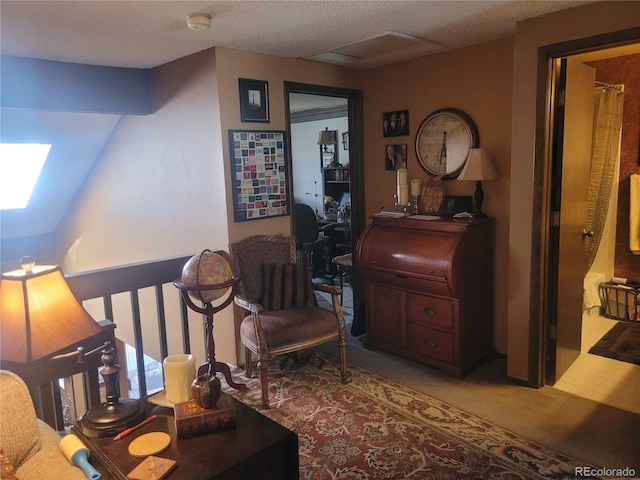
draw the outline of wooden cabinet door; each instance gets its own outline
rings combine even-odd
[[[406,314],[406,292],[401,290],[380,285],[370,283],[365,285],[367,292],[367,334],[370,340],[375,342],[378,341],[387,344],[405,348],[407,344],[406,325],[407,327]]]

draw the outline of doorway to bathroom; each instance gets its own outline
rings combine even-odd
[[[549,268],[546,299],[545,352],[544,357],[545,383],[579,396],[640,414],[640,400],[636,397],[640,386],[640,366],[591,354],[587,351],[619,321],[602,316],[598,291],[599,285],[624,272],[626,252],[624,245],[628,245],[628,217],[628,176],[638,170],[637,158],[638,146],[636,142],[634,162],[629,170],[629,160],[623,155],[621,165],[619,155],[613,171],[608,204],[603,220],[604,224],[598,250],[594,254],[590,270],[584,275],[584,243],[591,240],[592,230],[579,214],[587,214],[587,190],[571,190],[571,186],[584,170],[572,154],[562,155],[560,170],[552,187],[558,199],[563,198],[577,213],[575,218],[559,207],[551,217],[552,225],[549,246]],[[591,100],[590,111],[598,108],[594,100],[602,89],[623,91],[633,85],[640,85],[640,44],[606,48],[573,55],[559,56],[556,62],[574,64],[591,75],[592,80],[583,82],[585,105]],[[580,121],[566,119],[555,123],[555,135],[574,136],[574,130]],[[637,112],[640,98],[631,96],[623,101],[630,103],[624,112]],[[563,99],[568,103],[577,88],[569,82]],[[573,243],[563,243],[563,228]],[[593,115],[584,122],[586,127],[594,125]],[[586,169],[591,172],[593,167],[589,161]],[[554,225],[554,215],[558,215],[558,225]],[[575,220],[574,225],[566,223],[567,219]],[[555,116],[556,101],[551,109]],[[639,121],[628,117],[625,121]],[[558,72],[555,81],[563,75]],[[562,195],[571,195],[570,200]]]

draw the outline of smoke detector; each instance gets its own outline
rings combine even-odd
[[[198,13],[196,14],[191,14],[187,16],[187,24],[190,29],[197,30],[206,30],[210,28],[211,22],[211,16],[207,14]]]

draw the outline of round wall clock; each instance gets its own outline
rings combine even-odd
[[[433,112],[423,121],[418,130],[416,138],[416,153],[420,164],[427,173],[434,176],[440,176],[446,179],[456,178],[466,163],[470,149],[478,147],[479,143],[479,135],[475,124],[471,118],[463,111],[451,108],[445,108]]]

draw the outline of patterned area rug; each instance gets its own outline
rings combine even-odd
[[[271,409],[260,409],[260,386],[257,378],[247,380],[240,368],[233,370],[233,377],[249,386],[246,392],[226,391],[299,435],[300,478],[330,480],[417,479],[527,479],[574,478],[574,467],[586,464],[530,441],[427,395],[400,385],[353,365],[349,365],[352,381],[347,385],[340,384],[337,360],[314,351],[303,354],[302,362],[296,362],[294,357],[275,357],[269,371]]]
[[[640,323],[636,323],[621,321],[611,328],[589,351],[589,353],[617,360],[640,365]]]

